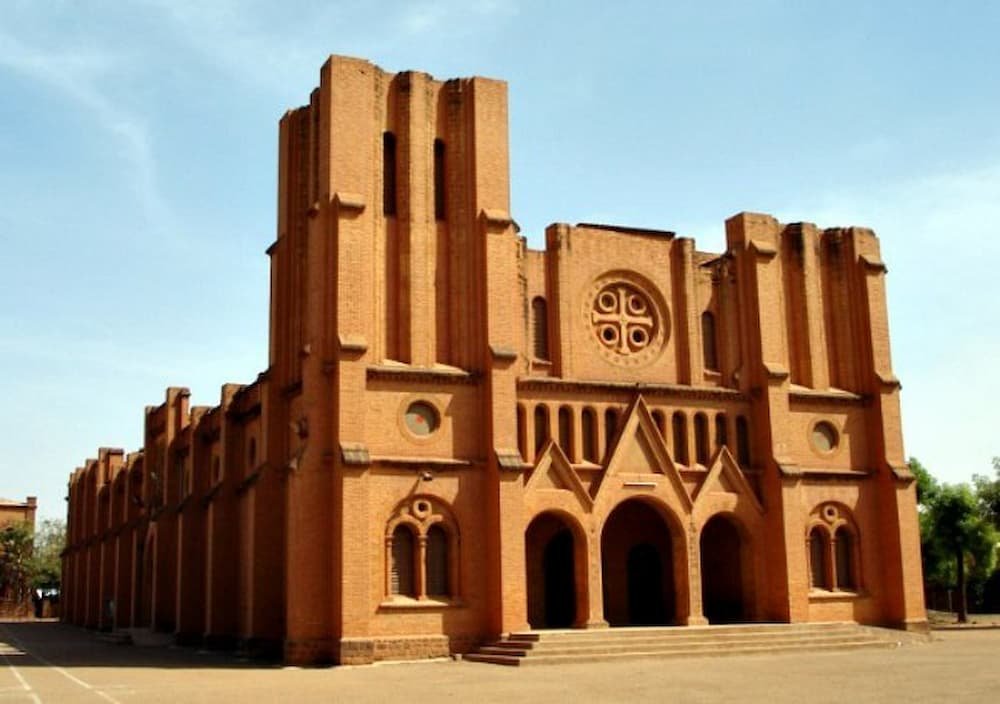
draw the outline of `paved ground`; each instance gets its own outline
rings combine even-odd
[[[0,704],[40,703],[221,702],[429,702],[622,702],[762,702],[778,704],[794,702],[856,704],[867,702],[1000,702],[1000,629],[937,633],[933,643],[907,645],[898,649],[839,653],[725,657],[512,668],[448,661],[305,670],[255,665],[229,657],[177,648],[146,648],[107,644],[88,632],[55,623],[0,623]]]

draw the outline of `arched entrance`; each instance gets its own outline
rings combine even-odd
[[[614,509],[606,521],[601,538],[604,608],[604,617],[611,626],[666,625],[676,622],[676,596],[674,578],[673,544],[670,528],[662,516],[651,506],[644,501],[632,499],[624,502]]]
[[[525,537],[526,555],[528,621],[532,628],[566,628],[574,626],[577,620],[576,553],[576,540],[572,529],[566,520],[554,513],[548,512],[538,516],[529,524]]]
[[[703,613],[711,624],[741,622],[746,619],[743,584],[744,574],[741,554],[742,542],[739,530],[733,520],[723,515],[716,515],[709,520],[702,530],[700,541]]]

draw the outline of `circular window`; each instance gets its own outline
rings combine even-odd
[[[658,352],[662,339],[661,322],[654,305],[645,292],[630,282],[619,280],[605,281],[599,283],[587,314],[591,327],[605,357],[611,361],[621,364],[631,365],[644,363]]]
[[[416,436],[427,436],[436,431],[439,425],[439,417],[436,409],[430,403],[423,401],[417,401],[409,405],[405,411],[404,420],[407,429]]]
[[[822,453],[829,453],[833,451],[837,448],[839,440],[837,431],[833,425],[826,421],[820,421],[814,425],[812,433],[812,442],[816,450]]]

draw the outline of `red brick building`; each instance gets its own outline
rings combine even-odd
[[[225,385],[218,407],[189,407],[187,389],[168,388],[163,404],[146,408],[144,447],[133,455],[106,448],[71,475],[64,619],[95,628],[149,627],[191,641],[281,652],[288,662],[359,662],[460,652],[501,633],[528,628],[755,621],[853,621],[917,629],[925,625],[913,480],[903,461],[897,382],[891,370],[883,265],[876,236],[864,227],[824,229],[744,212],[726,221],[727,251],[708,254],[671,232],[592,224],[549,226],[544,251],[529,250],[510,214],[506,84],[480,77],[439,82],[420,72],[390,74],[363,60],[332,57],[308,103],[281,119],[277,239],[271,247],[270,365],[251,385]]]

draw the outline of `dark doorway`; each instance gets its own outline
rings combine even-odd
[[[577,620],[576,562],[575,554],[576,544],[572,530],[563,519],[553,513],[544,513],[532,521],[526,533],[526,569],[529,625],[533,628],[566,628],[574,626]]]
[[[628,610],[629,620],[632,625],[653,625],[666,623],[667,618],[663,596],[662,573],[662,566],[659,554],[654,546],[648,543],[643,543],[630,548],[627,560],[627,574]]]
[[[676,621],[676,604],[673,563],[673,545],[669,526],[661,515],[650,505],[640,500],[629,500],[618,506],[610,515],[603,530],[601,540],[604,607],[604,616],[611,626],[668,625]]]
[[[735,623],[746,619],[743,589],[744,576],[741,555],[741,538],[737,527],[731,520],[723,516],[715,516],[703,527],[700,544],[702,579],[702,595],[704,615],[710,623]]]
[[[554,628],[569,627],[573,625],[576,613],[576,605],[574,575],[573,538],[569,529],[563,529],[550,539],[544,550],[544,594],[545,614],[544,618],[546,626]]]

